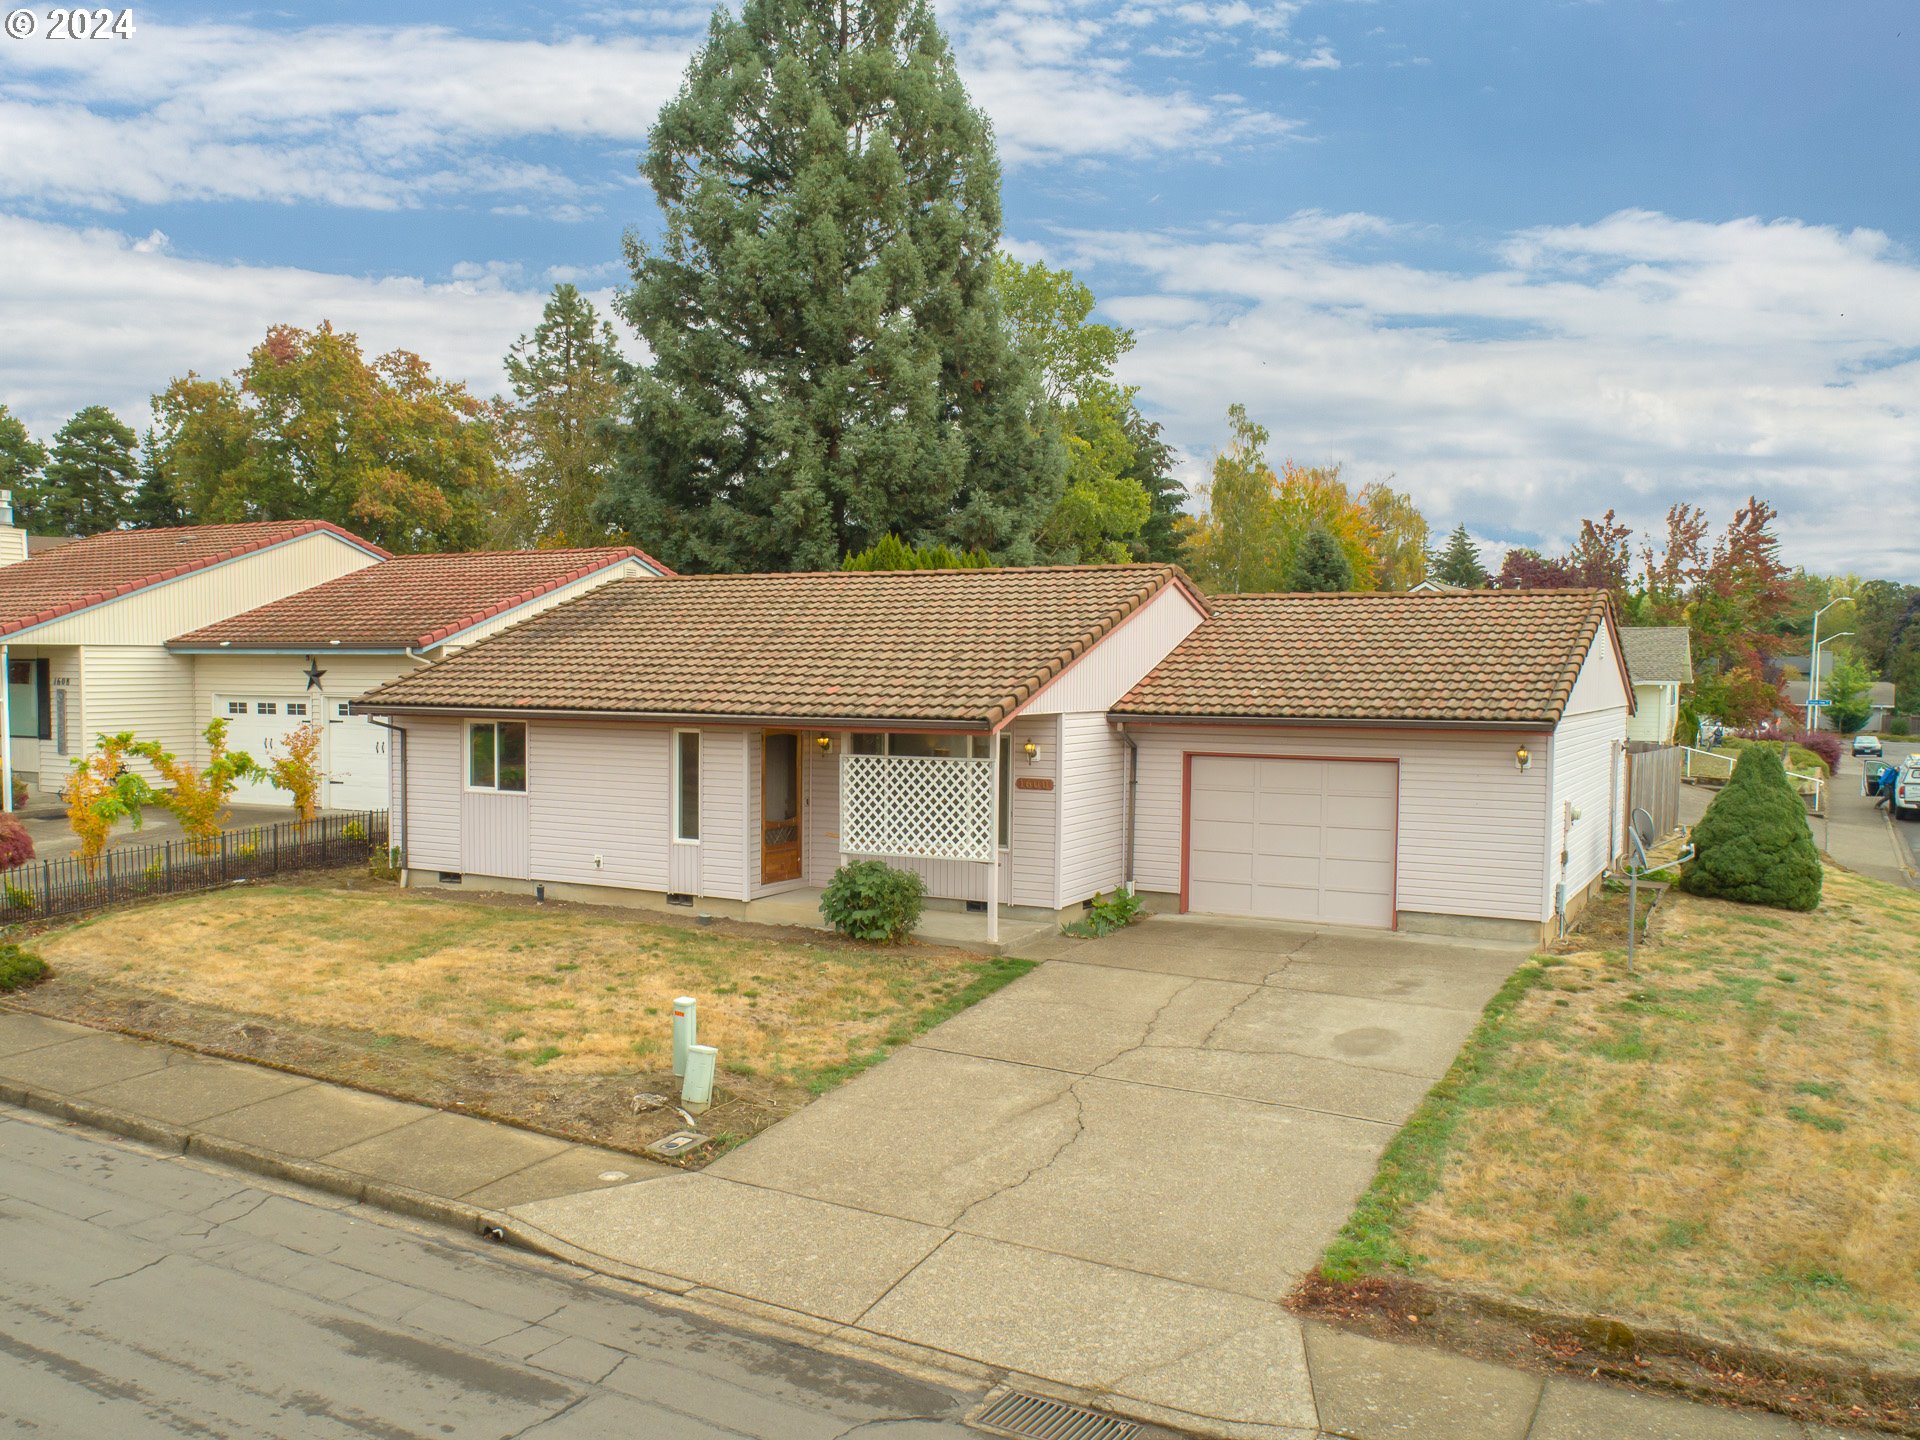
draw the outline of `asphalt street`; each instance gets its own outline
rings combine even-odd
[[[0,1433],[89,1440],[179,1436],[495,1440],[738,1440],[958,1440],[979,1435],[957,1421],[980,1397],[658,1308],[612,1282],[456,1235],[56,1124],[0,1107]]]

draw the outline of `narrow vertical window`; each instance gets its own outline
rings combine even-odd
[[[494,788],[496,774],[495,727],[489,722],[475,722],[469,728],[469,785],[474,788]]]
[[[509,792],[525,792],[527,788],[527,725],[523,722],[500,722],[496,724],[497,789]]]
[[[674,735],[673,781],[674,836],[677,841],[692,843],[700,841],[700,793],[699,786],[700,734],[696,731],[678,731]]]
[[[1012,782],[1012,738],[1008,735],[1002,735],[999,740],[998,785],[998,847],[1003,850],[1010,849]]]

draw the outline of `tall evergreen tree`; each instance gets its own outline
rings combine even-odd
[[[1490,577],[1464,524],[1459,524],[1451,533],[1444,548],[1430,567],[1429,572],[1433,578],[1447,584],[1476,589],[1486,587]]]
[[[631,390],[621,460],[601,510],[676,566],[692,570],[819,568],[895,532],[910,541],[986,549],[1000,561],[1022,564],[1038,556],[1036,537],[1061,492],[1064,454],[1045,423],[1038,383],[1004,326],[993,279],[1000,224],[999,174],[987,122],[970,103],[927,0],[747,0],[738,19],[720,8],[678,96],[661,110],[641,166],[665,214],[658,245],[627,238],[634,283],[620,305],[652,353]]]
[[[118,528],[136,475],[135,432],[104,406],[96,405],[82,408],[56,433],[44,473],[43,510],[36,520],[56,535],[87,535]]]
[[[187,523],[188,515],[174,477],[173,463],[159,434],[151,426],[142,437],[138,481],[125,509],[124,520],[134,529],[166,528]]]
[[[593,509],[611,473],[613,454],[612,424],[630,368],[620,352],[613,333],[574,285],[557,284],[534,331],[513,344],[504,365],[515,396],[502,419],[511,464],[499,530],[514,545],[578,546],[605,543],[612,529]]]
[[[1353,567],[1344,549],[1325,523],[1316,520],[1309,527],[1296,548],[1287,575],[1287,590],[1294,592],[1337,592],[1351,589],[1353,585]]]
[[[0,404],[0,487],[11,492],[15,523],[25,529],[32,529],[39,518],[44,467],[47,461],[47,451],[34,440],[22,422],[10,412],[4,404]]]
[[[1174,452],[1164,439],[1160,422],[1147,420],[1134,409],[1127,415],[1127,429],[1134,446],[1134,458],[1128,473],[1139,482],[1149,497],[1149,515],[1139,535],[1140,559],[1162,563],[1179,563],[1183,557],[1183,543],[1177,526],[1187,491],[1174,472]]]

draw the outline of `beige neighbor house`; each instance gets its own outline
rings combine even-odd
[[[984,909],[990,938],[1003,905],[1036,917],[1073,914],[1094,895],[1131,882],[1159,908],[1315,922],[1537,937],[1588,894],[1623,843],[1623,746],[1633,702],[1606,596],[1590,592],[1203,597],[1177,568],[1118,566],[959,571],[684,577],[611,584],[381,687],[354,706],[405,733],[394,755],[407,882],[543,892],[555,898],[689,904],[738,915],[812,902],[843,861],[874,856],[921,873],[933,905]]]
[[[5,667],[5,781],[0,788],[10,809],[16,776],[33,795],[52,796],[64,783],[73,759],[91,749],[95,735],[131,730],[186,755],[197,743],[191,660],[166,648],[176,635],[386,560],[386,551],[322,521],[292,521],[209,525],[98,534],[0,565],[0,661]],[[9,525],[0,528],[0,554],[25,553],[24,545],[7,546]]]
[[[1694,683],[1689,630],[1685,626],[1663,627],[1622,627],[1619,633],[1627,668],[1633,684],[1637,708],[1628,725],[1629,740],[1668,745],[1674,741],[1679,718],[1681,689]]]
[[[395,557],[172,638],[166,652],[191,666],[191,706],[201,728],[213,717],[228,720],[228,745],[264,762],[282,750],[291,731],[308,722],[322,725],[323,807],[340,810],[385,809],[389,804],[389,731],[349,708],[349,701],[386,682],[610,581],[660,575],[666,568],[633,546],[595,548],[437,554]],[[291,804],[291,795],[263,782],[243,782],[234,798],[244,804]]]

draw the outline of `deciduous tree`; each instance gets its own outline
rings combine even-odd
[[[1378,562],[1373,584],[1379,589],[1405,591],[1420,583],[1428,574],[1429,525],[1409,494],[1394,490],[1387,480],[1373,482],[1362,489],[1358,498],[1370,521],[1374,536],[1374,548]]]
[[[5,404],[0,404],[0,487],[11,491],[15,520],[21,528],[32,529],[39,521],[42,502],[40,490],[48,452],[31,437],[23,422],[9,412]]]
[[[659,242],[627,241],[634,282],[620,306],[651,352],[630,391],[620,457],[603,512],[681,570],[805,569],[832,565],[893,531],[912,541],[982,549],[1011,564],[1038,558],[1040,530],[1062,492],[1064,457],[1031,366],[1007,332],[993,271],[1000,235],[999,174],[987,121],[971,104],[927,0],[747,0],[738,14],[719,8],[679,94],[660,111],[641,167],[664,213]]]

